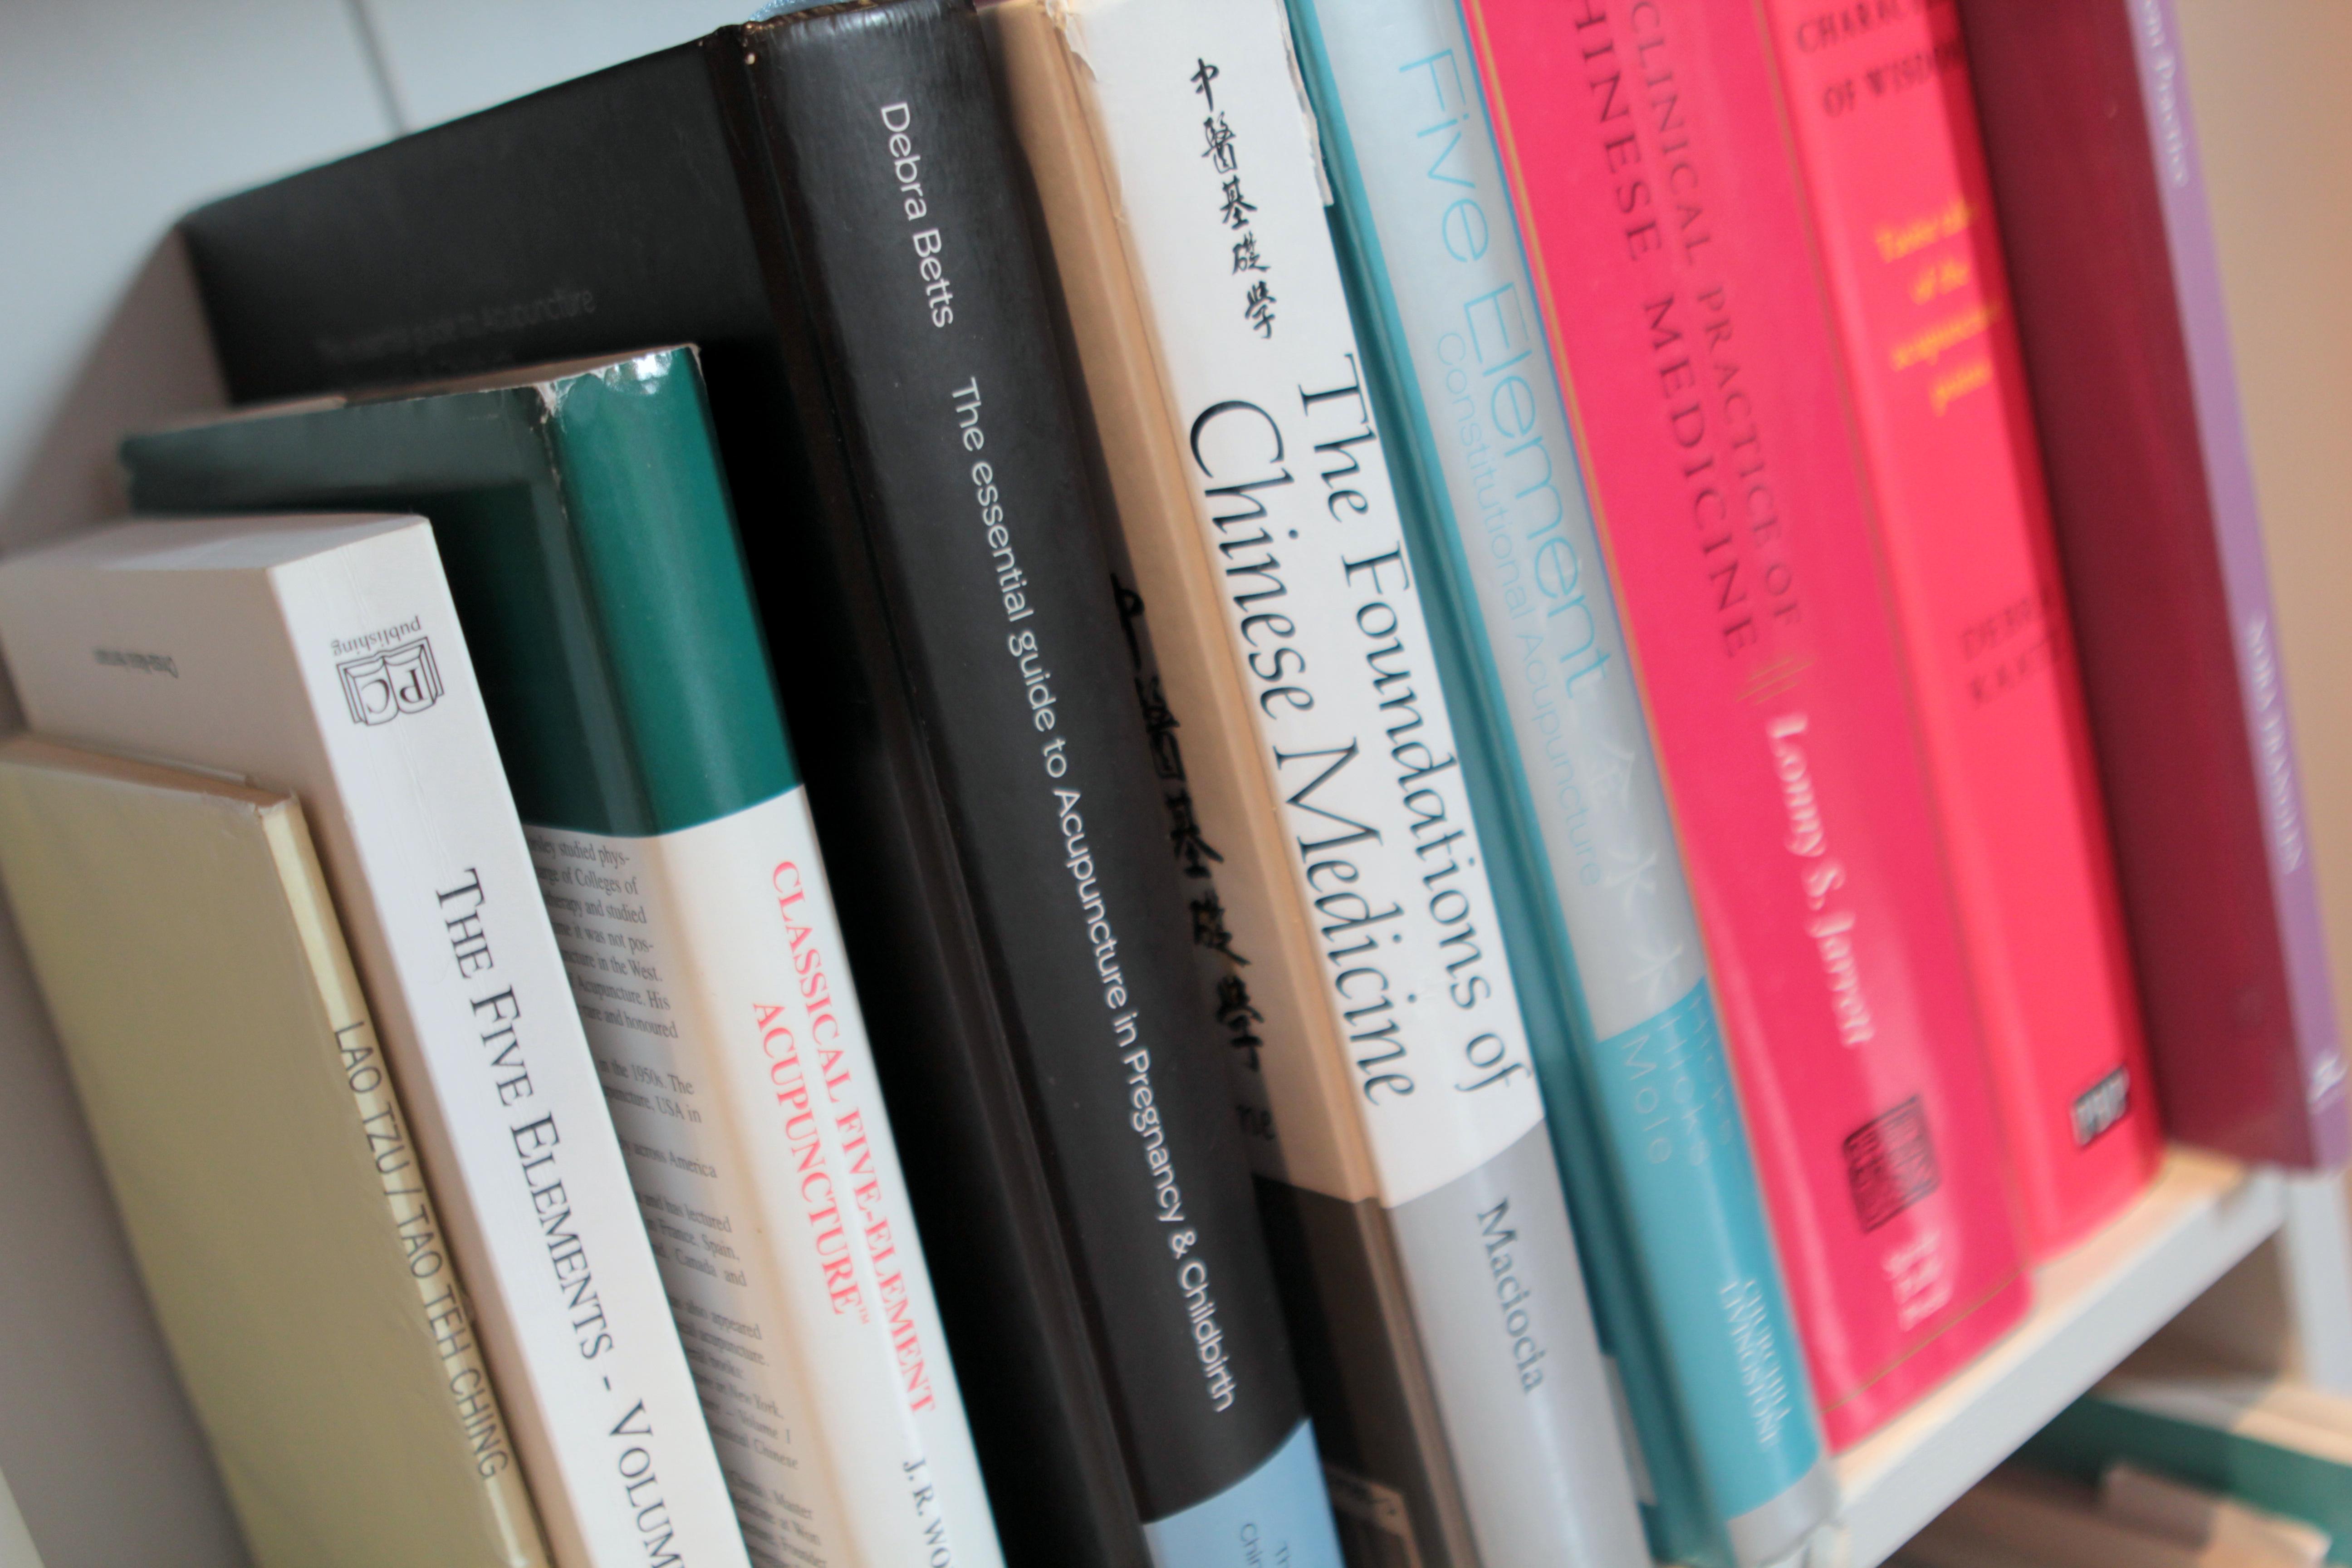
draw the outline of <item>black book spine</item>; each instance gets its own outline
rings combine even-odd
[[[770,273],[805,313],[895,637],[943,789],[950,826],[991,962],[1144,1519],[1159,1521],[1226,1492],[1272,1458],[1304,1419],[1212,1022],[1168,856],[1093,506],[978,22],[965,0],[829,8],[742,31],[742,102],[771,160],[789,277]]]

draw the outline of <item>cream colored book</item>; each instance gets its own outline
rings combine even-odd
[[[467,1300],[404,1123],[299,804],[280,794],[21,736],[0,745],[0,869],[150,1295],[257,1564],[290,1568],[524,1568],[546,1563],[541,1533],[470,1321]]]

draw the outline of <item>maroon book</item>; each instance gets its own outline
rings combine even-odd
[[[2245,1159],[2306,1167],[2342,1164],[2352,1146],[2341,1053],[2278,654],[2258,512],[2171,0],[1958,0],[2011,275],[2162,1109],[2174,1136]]]

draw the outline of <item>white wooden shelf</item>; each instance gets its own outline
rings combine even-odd
[[[2288,1210],[2287,1184],[2274,1173],[2253,1171],[2217,1157],[2175,1149],[2149,1191],[2098,1234],[2036,1272],[2036,1306],[2017,1330],[1921,1403],[1836,1461],[1843,1501],[1839,1519],[1816,1538],[1807,1560],[1817,1568],[1874,1568],[2023,1442],[2282,1226]]]

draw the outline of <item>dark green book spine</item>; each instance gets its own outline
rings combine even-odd
[[[432,396],[401,397],[131,437],[121,448],[134,508],[153,513],[245,510],[414,510],[432,519],[524,821],[634,837],[673,831],[726,816],[799,784],[710,437],[705,397],[689,350],[662,350],[599,374]]]

